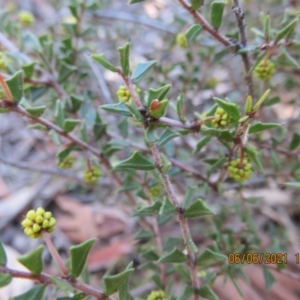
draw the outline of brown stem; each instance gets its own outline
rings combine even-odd
[[[46,231],[42,230],[41,234],[48,248],[48,249],[52,256],[55,261],[59,267],[63,275],[68,275],[68,271],[61,258],[54,245],[51,240],[49,235]]]
[[[44,274],[35,275],[31,273],[22,271],[16,270],[11,269],[5,266],[0,266],[0,273],[9,274],[13,277],[16,278],[30,279],[38,282],[45,285],[49,285],[53,284],[53,280],[52,282],[50,275]],[[88,295],[92,296],[99,300],[116,300],[116,298],[107,296],[102,292],[90,286],[80,282],[68,276],[59,277],[61,281],[62,280],[67,282],[71,285],[76,289],[81,291]]]
[[[233,0],[234,2],[233,10],[235,14],[237,23],[239,29],[240,35],[240,40],[242,47],[246,47],[247,45],[247,40],[245,28],[246,26],[244,22],[244,13],[241,6],[239,2],[239,0]],[[248,94],[252,96],[253,99],[254,97],[254,88],[253,79],[251,74],[249,74],[249,71],[251,67],[250,60],[247,52],[241,54],[243,63],[244,64],[245,74],[246,72],[245,78],[248,88]]]

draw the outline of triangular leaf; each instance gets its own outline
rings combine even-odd
[[[128,269],[123,272],[116,275],[109,276],[105,276],[104,279],[105,290],[105,294],[108,296],[112,294],[119,289],[124,282],[125,282],[134,270],[133,268],[129,269]]]
[[[70,249],[71,261],[71,276],[76,279],[80,275],[84,268],[86,261],[87,257],[92,246],[95,243],[96,239],[91,239],[81,244],[74,246],[73,245]]]
[[[100,108],[106,111],[108,111],[116,114],[125,116],[129,117],[133,116],[132,115],[128,109],[123,101],[116,104],[107,104],[100,106]]]
[[[105,68],[113,72],[117,72],[117,68],[110,63],[106,58],[104,54],[91,54],[91,57],[99,63]]]
[[[228,102],[216,97],[213,97],[213,98],[224,111],[231,117],[235,120],[236,120],[240,119],[240,115],[239,110],[236,104]]]
[[[294,134],[293,132],[293,136],[291,141],[289,145],[289,149],[291,150],[295,150],[300,144],[300,134],[299,134],[295,132]]]
[[[46,108],[46,106],[40,106],[36,107],[32,107],[24,109],[32,116],[32,117],[37,118],[41,116],[45,110]]]
[[[21,71],[19,71],[12,76],[12,77],[7,80],[6,81],[7,84],[10,90],[14,100],[15,101],[18,103],[19,103],[23,96],[23,72]]]
[[[189,27],[185,33],[186,38],[189,45],[201,32],[202,30],[202,28],[199,24],[195,24],[190,27]]]
[[[134,235],[133,239],[149,239],[153,237],[154,236],[152,232],[149,231],[142,228],[143,229],[140,229],[136,235]]]
[[[160,208],[162,204],[160,201],[156,201],[152,206],[145,207],[138,210],[139,211],[134,212],[132,216],[136,216],[141,217],[149,216],[155,214],[159,215]]]
[[[199,199],[195,202],[188,208],[186,210],[183,215],[187,218],[195,218],[207,215],[214,215],[215,213],[207,207],[202,199]]]
[[[178,132],[171,130],[168,126],[163,132],[160,137],[158,142],[157,143],[158,146],[161,147],[168,143],[171,140],[176,137],[180,136],[180,134]]]
[[[5,265],[6,265],[7,261],[7,258],[5,250],[1,241],[0,242],[0,266]]]
[[[181,263],[186,261],[187,260],[187,256],[180,251],[176,248],[174,248],[171,252],[161,257],[158,261],[158,263],[167,263],[165,262],[172,263]]]
[[[38,285],[36,286],[25,293],[21,295],[14,297],[13,300],[42,300],[43,298],[43,296],[46,286],[42,285]]]
[[[39,275],[43,270],[43,266],[42,254],[45,246],[41,245],[36,248],[36,249],[29,253],[18,258],[18,261],[23,265],[29,270],[30,270],[32,274],[37,275]]]
[[[151,69],[151,68],[158,62],[153,60],[145,63],[138,63],[134,71],[133,72],[131,79],[133,80],[133,83],[137,83],[141,81],[148,73]]]
[[[75,95],[71,95],[70,97],[72,105],[74,111],[78,111],[80,108],[83,102],[83,98],[79,96]]]
[[[148,104],[149,106],[152,101],[153,100],[158,99],[160,101],[164,99],[166,95],[169,91],[172,85],[170,84],[169,84],[157,89],[149,89],[148,102]]]
[[[211,138],[211,136],[205,136],[203,137],[202,137],[200,141],[197,143],[196,148],[193,153],[194,154],[198,153],[210,140]]]
[[[49,134],[50,137],[54,143],[58,146],[60,145],[60,141],[59,136],[56,131],[55,131],[52,129],[51,129],[48,134]]]
[[[60,127],[63,128],[64,126],[64,114],[63,107],[61,101],[57,100],[56,102],[55,113],[54,115],[57,122]]]
[[[58,162],[61,163],[71,152],[74,148],[74,146],[69,146],[57,153],[56,157],[58,158]]]
[[[186,286],[182,293],[180,295],[177,299],[178,300],[183,300],[190,299],[194,292],[194,289],[192,287],[188,286]],[[198,1],[200,0],[196,0]]]
[[[151,124],[147,127],[147,128],[145,132],[145,139],[147,143],[153,143],[157,141],[159,139],[156,133],[156,126],[155,126]]]
[[[211,288],[207,286],[203,286],[203,287],[199,289],[198,294],[202,297],[209,300],[219,300],[218,296],[215,294]]]
[[[64,127],[63,127],[65,132],[67,132],[67,133],[72,131],[76,126],[77,125],[81,123],[81,120],[73,119],[65,119],[64,123]]]
[[[6,286],[10,283],[13,278],[12,275],[4,273],[0,273],[0,288]]]
[[[114,168],[116,170],[131,169],[149,171],[155,169],[155,165],[141,154],[140,152],[136,151],[132,154],[132,156],[116,165]]]
[[[159,215],[175,215],[176,211],[176,206],[166,197],[165,197],[163,202],[161,206],[159,211]]]
[[[215,252],[209,249],[207,249],[197,258],[196,263],[196,264],[201,266],[202,268],[206,268],[209,266],[216,264],[223,263],[225,262],[227,258],[225,255],[218,253]]]

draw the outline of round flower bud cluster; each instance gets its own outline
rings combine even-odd
[[[75,159],[75,157],[71,155],[68,155],[65,159],[58,164],[58,167],[62,169],[68,169],[72,167],[74,163]]]
[[[159,291],[152,291],[151,294],[148,295],[147,300],[165,300],[167,299],[165,293],[161,290]]]
[[[255,71],[255,73],[257,77],[263,80],[267,80],[271,78],[274,74],[276,70],[275,67],[274,63],[273,63],[269,60],[263,60],[256,66]]]
[[[41,236],[42,229],[50,233],[54,230],[54,226],[56,225],[56,219],[53,217],[51,212],[46,212],[44,208],[40,207],[35,211],[36,210],[31,210],[27,212],[26,217],[22,222],[21,225],[22,225],[24,229],[24,233],[30,237],[35,238],[37,238]]]
[[[119,86],[117,93],[117,94],[119,101],[122,101],[127,102],[131,97],[131,95],[129,89],[125,86]],[[141,90],[135,85],[134,84],[134,88],[137,93],[140,94]]]
[[[33,24],[35,20],[35,19],[32,13],[28,11],[21,11],[18,16],[19,20],[22,24],[22,25],[27,26],[29,26]]]
[[[242,182],[250,178],[250,177],[252,173],[252,167],[249,158],[247,158],[246,155],[242,161],[241,161],[240,157],[235,160],[232,160],[228,168],[229,174],[229,176],[238,182]]]
[[[178,35],[177,33],[176,40],[177,45],[181,47],[182,48],[187,48],[188,46],[186,36],[184,33],[179,33]]]
[[[229,125],[232,121],[232,120],[224,110],[220,107],[218,107],[214,115],[215,117],[212,121],[212,123],[215,128],[223,128]]]
[[[161,191],[161,186],[159,184],[155,184],[157,185],[154,185],[149,188],[149,192],[150,196],[154,198],[159,196]]]
[[[101,175],[101,171],[100,170],[97,166],[93,166],[91,169],[87,168],[84,172],[83,178],[85,182],[90,183],[92,184],[97,182]]]

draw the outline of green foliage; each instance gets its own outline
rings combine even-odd
[[[28,269],[31,273],[35,275],[39,275],[43,270],[44,265],[43,264],[42,255],[44,248],[44,246],[40,245],[40,246],[31,252],[18,258],[18,261]]]

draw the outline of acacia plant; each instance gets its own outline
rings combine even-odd
[[[219,299],[212,286],[216,278],[222,275],[233,281],[240,294],[244,293],[236,283],[236,278],[243,273],[243,265],[236,258],[233,262],[228,260],[230,254],[276,252],[288,252],[283,243],[274,233],[268,248],[261,248],[260,228],[255,224],[255,214],[261,198],[245,196],[244,189],[268,185],[269,179],[281,188],[285,182],[290,187],[298,188],[300,164],[297,149],[300,143],[299,114],[288,119],[272,110],[276,105],[287,103],[299,110],[299,98],[293,96],[297,90],[296,78],[299,74],[299,32],[297,26],[300,14],[294,7],[284,7],[279,15],[274,13],[272,1],[260,4],[261,12],[257,14],[256,1],[219,1],[189,0],[167,1],[163,8],[154,1],[132,0],[124,7],[116,1],[70,0],[66,1],[49,1],[57,11],[68,9],[69,15],[58,15],[59,21],[39,27],[43,23],[40,15],[18,10],[11,5],[2,10],[0,18],[1,118],[9,118],[12,113],[25,119],[29,130],[41,130],[57,147],[57,155],[53,159],[57,171],[37,168],[33,170],[72,178],[71,173],[80,174],[82,180],[76,182],[106,204],[102,194],[104,177],[113,183],[107,187],[112,193],[118,188],[117,202],[132,209],[131,218],[138,219],[131,238],[138,241],[134,249],[138,264],[128,261],[128,266],[117,273],[106,275],[92,286],[82,274],[88,253],[96,238],[71,247],[69,264],[60,257],[48,234],[55,235],[55,218],[41,207],[35,210],[31,207],[22,224],[28,238],[43,238],[61,272],[53,275],[43,273],[43,245],[18,259],[29,271],[23,272],[7,268],[4,248],[0,246],[0,284],[5,287],[13,277],[30,278],[39,284],[16,299],[48,299],[44,288],[64,291],[65,296],[57,299],[81,299],[92,297],[99,299],[179,299]],[[150,5],[173,15],[172,24],[164,20],[164,13],[155,20],[135,17],[134,11],[139,13]],[[137,296],[131,296],[131,290],[142,285],[149,280],[153,282],[153,288]],[[271,287],[273,278],[268,269],[264,268],[266,287]],[[288,96],[281,99],[287,90]]]

